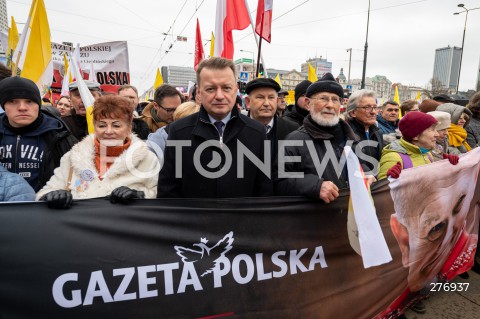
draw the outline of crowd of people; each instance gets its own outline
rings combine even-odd
[[[421,101],[386,102],[379,106],[375,92],[363,89],[355,91],[347,99],[341,86],[329,72],[313,83],[305,79],[295,87],[295,104],[286,106],[285,97],[289,93],[271,78],[258,78],[247,83],[243,99],[238,93],[235,67],[232,61],[221,58],[209,58],[198,65],[196,86],[187,98],[168,83],[156,88],[152,102],[140,103],[137,89],[131,85],[120,86],[117,94],[105,94],[96,82],[84,81],[95,99],[93,110],[94,134],[88,134],[85,106],[80,95],[77,81],[69,84],[69,96],[61,96],[54,106],[45,106],[37,86],[30,80],[19,77],[2,76],[0,80],[0,105],[4,112],[0,117],[0,195],[2,201],[35,200],[46,201],[51,208],[68,208],[78,199],[108,197],[112,203],[126,203],[134,199],[183,197],[188,198],[220,198],[285,195],[303,196],[329,203],[337,199],[341,189],[349,188],[347,167],[341,160],[345,146],[351,146],[358,157],[369,185],[387,177],[398,178],[402,170],[446,159],[454,166],[462,159],[458,156],[480,146],[480,92],[475,93],[466,107],[443,95]],[[9,70],[2,65],[0,74],[9,74]]]

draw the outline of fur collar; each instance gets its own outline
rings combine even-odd
[[[144,142],[135,135],[131,133],[130,137],[131,141],[131,146],[117,158],[105,174],[104,179],[110,178],[114,178],[118,176],[127,174],[129,171],[128,167],[138,167],[142,160],[145,159],[150,151]],[[92,134],[86,137],[81,141],[73,146],[71,150],[71,163],[75,174],[79,176],[84,170],[88,169],[94,172],[95,176],[98,176],[98,172],[95,166],[95,156],[94,135]]]

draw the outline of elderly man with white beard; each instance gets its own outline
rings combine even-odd
[[[326,73],[321,79],[309,86],[306,92],[307,109],[311,113],[304,119],[303,126],[288,135],[284,144],[284,155],[280,144],[275,183],[275,189],[276,195],[290,195],[305,196],[311,198],[320,199],[327,203],[334,201],[339,195],[339,189],[348,188],[348,180],[347,167],[340,160],[345,146],[350,145],[354,151],[358,139],[346,122],[339,118],[340,107],[343,96],[343,88],[335,80],[332,74]],[[366,176],[370,184],[376,180],[373,176]]]

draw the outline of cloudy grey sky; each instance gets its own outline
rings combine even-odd
[[[208,54],[210,34],[214,29],[216,0],[84,0],[80,1],[64,0],[44,0],[49,17],[52,42],[78,42],[82,46],[101,42],[124,40],[128,41],[129,47],[131,82],[142,91],[153,84],[157,67],[170,65],[193,66],[196,18],[199,18],[206,54]],[[462,10],[456,6],[461,2],[469,9],[480,7],[480,0],[371,0],[371,8],[368,43],[367,76],[385,75],[392,81],[424,87],[432,77],[435,49],[447,46],[461,46],[465,18],[465,14],[452,15]],[[308,58],[321,56],[333,62],[333,72],[336,77],[342,67],[347,75],[349,54],[345,49],[352,48],[351,78],[361,78],[367,19],[368,0],[274,0],[273,6],[272,43],[263,43],[262,50],[266,66],[270,68],[300,70],[300,65]],[[460,84],[460,90],[473,89],[477,78],[480,56],[480,9],[469,12]],[[251,58],[252,54],[240,50],[257,51],[253,34],[250,27],[242,31],[234,31],[235,58]],[[30,0],[7,0],[8,15],[14,17],[21,32],[30,7]],[[254,19],[258,0],[247,0]],[[187,36],[188,42],[176,42],[176,35]],[[171,44],[171,50],[165,53]]]

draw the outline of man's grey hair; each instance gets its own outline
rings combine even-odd
[[[359,106],[358,104],[362,98],[367,97],[372,97],[376,99],[376,95],[375,91],[364,89],[360,90],[358,90],[352,93],[349,98],[347,103],[346,114],[347,118],[351,119],[350,112],[354,110]]]

